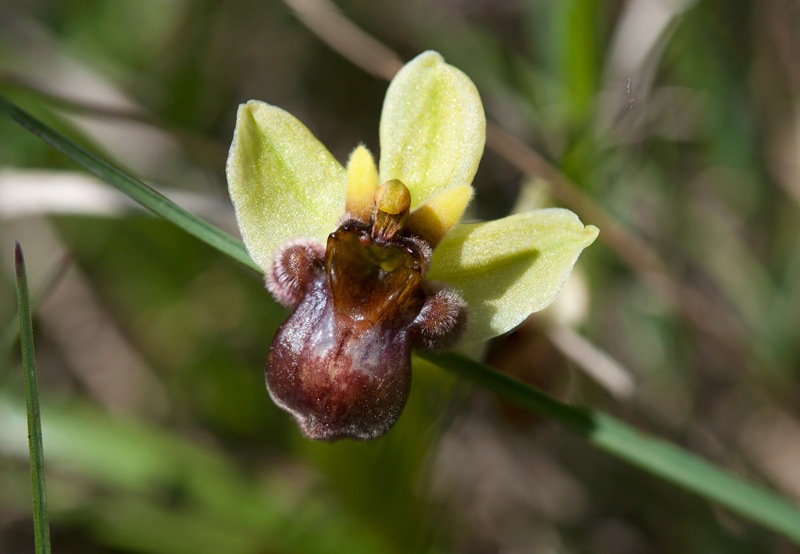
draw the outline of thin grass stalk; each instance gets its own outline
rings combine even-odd
[[[29,448],[33,501],[33,514],[35,541],[35,553],[40,554],[50,554],[50,546],[49,525],[46,496],[43,447],[38,389],[36,373],[32,323],[29,291],[23,252],[18,241],[15,245],[15,263],[22,363],[23,367],[29,442]]]
[[[32,133],[75,161],[97,177],[114,187],[153,213],[173,223],[190,234],[227,254],[251,269],[260,271],[254,262],[250,258],[241,242],[190,212],[179,206],[148,185],[124,173],[107,162],[94,155],[16,106],[4,97],[0,96],[0,110]]]
[[[609,415],[568,405],[553,398],[520,381],[496,371],[482,363],[449,352],[445,353],[418,353],[417,355],[440,367],[451,371],[498,395],[509,402],[557,421],[584,438],[591,444],[612,455],[701,497],[717,503],[746,518],[786,536],[800,545],[800,508],[780,496],[742,479],[685,450],[662,439],[644,433]]]
[[[40,286],[35,290],[31,296],[29,304],[31,313],[35,313],[38,307],[56,288],[66,273],[71,263],[71,256],[65,253],[46,273]],[[20,328],[18,324],[18,313],[12,313],[6,326],[0,336],[0,360],[10,357],[14,354],[16,345],[19,339]],[[0,378],[4,377],[1,369],[0,371]]]

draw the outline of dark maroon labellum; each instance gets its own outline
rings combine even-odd
[[[269,356],[266,374],[269,392],[276,403],[295,417],[304,434],[311,438],[331,441],[347,437],[365,440],[381,436],[397,421],[408,398],[411,382],[411,347],[447,347],[460,338],[465,322],[465,305],[457,294],[443,287],[424,280],[431,250],[423,240],[400,233],[379,233],[374,225],[350,219],[329,235],[325,250],[311,241],[296,241],[285,246],[277,255],[267,286],[277,299],[295,310],[276,332]]]
[[[330,234],[324,264],[314,263],[303,299],[276,334],[269,357],[267,373],[268,387],[274,400],[297,418],[304,432],[312,438],[332,440],[347,436],[366,439],[381,435],[397,420],[409,395],[411,379],[409,326],[420,311],[424,299],[420,286],[423,258],[413,244],[383,247],[372,244],[368,230],[351,223]]]

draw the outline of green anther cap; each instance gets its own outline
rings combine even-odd
[[[371,220],[372,226],[372,237],[381,239],[390,240],[396,235],[404,230],[407,224],[411,201],[410,191],[399,179],[392,179],[380,186],[375,193]]]

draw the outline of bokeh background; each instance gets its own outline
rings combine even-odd
[[[600,239],[584,253],[559,301],[512,334],[471,353],[569,403],[613,413],[648,433],[664,437],[800,503],[800,4],[792,0],[639,0],[596,2],[589,0],[410,0],[405,3],[338,1],[339,13],[322,0],[263,1],[247,0],[0,0],[0,92],[68,136],[229,232],[237,233],[223,175],[237,105],[253,97],[283,107],[304,121],[341,161],[360,141],[377,153],[377,130],[386,81],[399,60],[433,48],[476,81],[492,124],[469,219],[490,219],[530,207],[567,206],[601,230]],[[418,361],[410,405],[394,430],[374,443],[315,444],[301,438],[288,417],[273,406],[264,390],[263,369],[272,333],[285,315],[263,289],[260,277],[161,220],[154,218],[4,117],[0,124],[0,553],[31,552],[33,540],[22,379],[15,338],[12,239],[22,241],[37,306],[35,322],[54,551],[61,553],[545,553],[800,552],[788,541],[599,451],[549,420],[519,410],[435,367]]]

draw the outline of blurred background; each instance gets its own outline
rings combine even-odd
[[[238,104],[253,97],[280,106],[300,118],[342,162],[359,141],[378,152],[377,129],[386,80],[401,61],[433,48],[475,80],[492,124],[469,219],[490,219],[531,207],[567,206],[601,230],[600,239],[584,253],[557,304],[475,355],[567,402],[612,413],[800,503],[800,4],[791,0],[639,0],[596,2],[589,0],[412,0],[394,3],[345,1],[292,0],[285,3],[250,0],[0,0],[0,92],[71,138],[228,232],[237,233],[223,171]],[[36,304],[35,327],[54,553],[545,553],[800,552],[788,541],[599,451],[552,422],[514,408],[432,365],[416,360],[412,396],[401,421],[385,438],[369,443],[316,444],[304,439],[264,391],[263,369],[272,334],[286,315],[263,289],[260,277],[137,206],[4,117],[0,131],[0,553],[31,552],[33,546],[22,377],[16,339],[12,239],[22,241]]]

